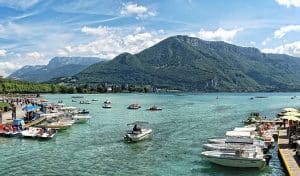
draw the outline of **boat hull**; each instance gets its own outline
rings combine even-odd
[[[247,160],[243,158],[239,159],[235,158],[220,158],[208,156],[205,156],[207,160],[213,163],[224,166],[231,167],[249,168],[260,168],[265,166],[266,164],[267,163],[263,160]]]

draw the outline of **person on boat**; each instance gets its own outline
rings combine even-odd
[[[133,128],[133,131],[141,131],[141,128],[136,125],[138,124],[135,124]]]

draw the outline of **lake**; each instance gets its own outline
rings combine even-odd
[[[83,105],[78,102],[72,102],[71,94],[48,94],[42,95],[52,103],[61,100],[67,105],[90,109],[92,119],[86,124],[74,124],[70,129],[58,133],[55,139],[47,141],[42,141],[17,138],[0,138],[0,174],[5,175],[105,175],[234,175],[284,175],[283,167],[278,158],[276,148],[272,150],[273,156],[269,166],[262,169],[233,169],[212,164],[202,158],[200,154],[202,150],[202,144],[206,143],[208,138],[220,136],[224,136],[225,132],[239,126],[243,126],[242,121],[252,112],[259,112],[262,116],[273,117],[284,107],[299,107],[300,102],[300,93],[253,93],[249,94],[217,93],[200,93],[196,94],[185,93],[183,94],[93,94],[83,95],[87,100],[98,99],[90,104]],[[122,141],[124,133],[128,128],[126,124],[137,120],[148,121],[150,127],[154,130],[152,139],[138,143],[128,144]],[[102,104],[108,97],[112,102],[112,109],[103,109]],[[145,110],[154,104],[164,109],[162,111],[150,112]],[[128,110],[127,106],[133,103],[141,104],[142,108],[138,110]],[[257,98],[250,100],[253,96],[267,96],[267,98]],[[299,98],[291,99],[295,94]]]

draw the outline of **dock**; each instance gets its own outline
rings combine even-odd
[[[282,129],[280,130],[279,131],[278,142],[279,154],[283,161],[284,165],[287,170],[288,174],[291,176],[299,176],[300,174],[299,159],[296,158],[294,149],[290,148],[289,145],[289,140],[288,138],[286,129]]]
[[[26,124],[25,125],[26,128],[36,125],[42,122],[48,118],[46,117],[42,117],[40,118],[39,118]]]

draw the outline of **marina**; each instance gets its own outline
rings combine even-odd
[[[268,98],[260,99],[254,102],[248,98],[252,95],[240,94],[218,94],[219,99],[213,94],[198,95],[192,94],[185,94],[178,96],[171,94],[126,94],[84,95],[85,99],[90,100],[96,96],[99,102],[79,105],[78,102],[72,102],[71,95],[53,95],[41,95],[51,102],[62,100],[66,107],[76,107],[87,110],[92,118],[85,123],[79,124],[65,130],[59,130],[53,139],[46,140],[29,140],[25,138],[1,138],[0,150],[5,154],[0,160],[4,163],[1,167],[5,173],[13,172],[11,166],[6,163],[12,159],[7,157],[17,150],[18,155],[22,155],[30,163],[21,167],[25,168],[30,167],[39,162],[55,167],[55,170],[36,167],[30,171],[31,174],[37,174],[43,170],[47,170],[53,174],[59,174],[70,175],[75,168],[78,173],[83,175],[86,171],[84,165],[95,166],[94,170],[88,171],[92,176],[100,173],[104,175],[118,175],[122,173],[133,174],[137,172],[144,175],[151,172],[155,175],[213,175],[213,173],[222,173],[226,175],[236,174],[241,175],[282,175],[286,173],[284,164],[278,157],[279,151],[275,142],[275,147],[269,151],[272,156],[269,165],[260,169],[243,169],[237,168],[233,170],[224,166],[219,166],[209,162],[199,154],[203,145],[210,138],[224,135],[227,131],[254,131],[250,129],[244,129],[242,121],[254,110],[270,119],[285,107],[297,107],[298,102],[290,98],[289,94],[267,94]],[[145,121],[153,131],[150,139],[128,144],[123,141],[123,137],[128,129],[127,124],[136,121]],[[145,110],[133,111],[126,109],[131,102],[138,102]],[[114,104],[114,108],[109,111],[101,107],[108,96]],[[150,107],[154,104],[165,110],[154,113],[148,112],[146,107]],[[147,167],[138,167],[133,171],[125,169],[137,162]],[[23,170],[13,171],[16,175],[30,173]],[[71,164],[67,164],[64,160],[72,158]],[[163,168],[159,163],[163,163],[170,166]],[[40,158],[30,159],[33,154]],[[67,112],[73,108],[62,108]],[[159,161],[156,165],[152,160]],[[233,132],[227,134],[233,136]],[[48,158],[46,162],[43,158]],[[51,150],[54,146],[55,150]]]

